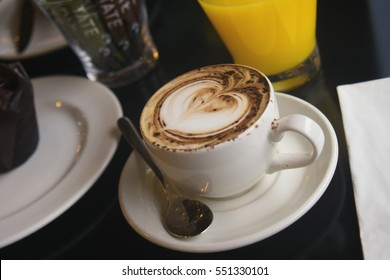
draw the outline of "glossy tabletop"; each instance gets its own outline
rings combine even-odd
[[[310,102],[326,115],[334,127],[339,141],[339,158],[337,168],[328,188],[321,198],[304,216],[287,228],[266,239],[242,248],[216,253],[186,253],[169,250],[149,242],[131,228],[122,214],[118,199],[118,185],[121,172],[132,151],[122,138],[114,157],[104,172],[85,195],[63,214],[41,229],[19,241],[0,249],[0,259],[359,259],[363,258],[346,145],[336,89],[337,85],[359,82],[390,76],[390,16],[390,0],[318,0],[317,38],[322,60],[322,69],[320,74],[308,84],[289,93]],[[137,123],[143,106],[150,96],[163,84],[174,77],[187,71],[206,65],[233,62],[231,57],[197,2],[193,0],[149,0],[149,7],[151,31],[160,54],[160,59],[156,68],[144,78],[128,86],[112,90],[122,105],[124,114]],[[31,78],[57,74],[84,76],[83,70],[75,55],[67,47],[41,56],[21,60]]]

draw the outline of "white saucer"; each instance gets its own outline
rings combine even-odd
[[[251,190],[242,196],[228,200],[221,200],[203,199],[214,212],[214,220],[209,229],[199,236],[191,239],[180,239],[173,237],[165,231],[161,221],[163,205],[162,195],[151,172],[134,153],[130,156],[122,172],[119,185],[119,200],[122,211],[129,224],[142,236],[146,239],[161,246],[175,250],[189,252],[214,252],[238,248],[264,239],[286,228],[305,214],[320,198],[328,186],[333,176],[337,164],[338,154],[338,143],[333,127],[325,116],[317,109],[305,101],[286,94],[276,93],[281,116],[294,113],[298,113],[306,115],[317,121],[324,131],[325,135],[325,147],[319,159],[308,167],[283,171],[266,177]],[[286,133],[285,137],[280,144],[279,150],[294,147],[294,149],[305,151],[308,144],[303,139],[292,133]],[[263,189],[268,189],[265,193]]]
[[[122,109],[116,97],[109,89],[102,85],[80,77],[56,76],[32,80],[34,92],[40,137],[38,147],[34,154],[22,165],[7,173],[0,174],[0,248],[31,234],[56,218],[74,204],[93,184],[101,174],[111,159],[117,147],[120,134],[116,127],[116,121],[122,114]]]
[[[36,11],[34,19],[35,19],[34,23],[33,30],[29,44],[23,53],[19,53],[16,51],[12,37],[11,28],[15,16],[16,2],[18,1],[10,0],[2,0],[0,3],[0,59],[11,60],[15,60],[33,57],[58,49],[67,45],[66,41],[53,24],[40,12]]]

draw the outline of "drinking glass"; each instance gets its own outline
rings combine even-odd
[[[159,56],[149,30],[145,0],[35,0],[39,7],[58,28],[81,61],[89,79],[101,82],[111,87],[121,86],[137,80],[148,72],[154,67]]]
[[[266,74],[277,91],[287,91],[302,85],[311,79],[320,71],[320,57],[315,35],[316,25],[316,14],[317,0],[197,0],[222,39],[232,56],[235,63],[251,66]]]

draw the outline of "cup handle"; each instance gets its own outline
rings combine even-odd
[[[281,141],[286,131],[293,131],[305,137],[312,145],[312,150],[308,152],[296,153],[280,153],[276,152],[273,156],[267,172],[268,174],[285,169],[297,168],[309,165],[317,159],[323,150],[324,144],[324,133],[320,126],[313,120],[306,116],[297,114],[291,114],[293,115],[286,116],[274,121],[272,125],[271,140],[273,142],[277,142]]]

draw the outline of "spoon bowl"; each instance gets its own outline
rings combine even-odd
[[[141,137],[131,121],[125,117],[121,117],[116,123],[121,131],[123,136],[132,147],[143,159],[152,170],[161,183],[164,189],[168,203],[168,205],[164,217],[164,226],[170,234],[176,237],[187,238],[199,235],[209,227],[213,219],[213,214],[210,208],[201,201],[189,199],[178,194],[167,181],[162,173],[150,156]]]

